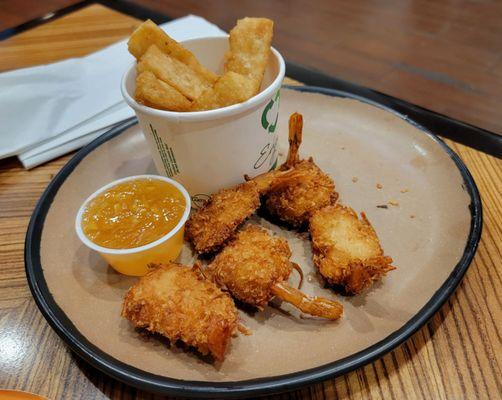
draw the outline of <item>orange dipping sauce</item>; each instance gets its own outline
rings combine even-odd
[[[83,213],[81,226],[84,233],[91,241],[100,246],[112,249],[126,249],[138,247],[154,242],[172,230],[182,218],[186,205],[184,196],[176,187],[167,182],[154,179],[143,178],[124,182],[112,187],[91,200]]]

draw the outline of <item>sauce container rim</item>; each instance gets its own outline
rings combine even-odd
[[[149,250],[167,241],[173,236],[185,225],[191,210],[191,201],[190,196],[185,188],[178,182],[172,179],[163,176],[151,174],[143,174],[123,178],[113,181],[103,186],[90,195],[82,204],[77,214],[75,221],[75,230],[80,240],[89,248],[98,252],[107,254],[118,255],[134,254]],[[183,196],[185,200],[185,209],[183,214],[176,226],[160,238],[152,242],[142,246],[131,248],[119,249],[115,249],[103,247],[91,241],[84,233],[82,227],[82,216],[88,205],[92,200],[105,191],[121,183],[139,179],[148,179],[164,181],[174,186]]]

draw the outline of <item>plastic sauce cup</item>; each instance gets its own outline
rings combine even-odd
[[[123,274],[133,276],[144,276],[148,271],[148,263],[164,263],[172,261],[176,259],[180,253],[183,245],[184,231],[184,227],[190,213],[190,196],[184,187],[180,184],[172,179],[156,175],[138,175],[116,180],[104,186],[95,192],[84,201],[77,214],[75,224],[76,232],[80,240],[89,248],[99,253],[108,263],[112,267],[117,271]],[[89,239],[82,230],[82,216],[89,203],[97,196],[118,184],[137,179],[148,179],[164,181],[172,185],[183,195],[185,202],[185,210],[179,222],[173,229],[163,236],[155,241],[139,247],[122,249],[116,249],[106,248],[96,244]]]
[[[260,92],[245,102],[213,110],[192,112],[179,112],[159,110],[137,103],[134,98],[136,74],[136,63],[130,66],[123,77],[121,89],[125,101],[134,109],[141,128],[149,145],[158,173],[165,176],[173,177],[184,185],[192,196],[194,206],[207,199],[209,195],[222,188],[231,186],[242,182],[244,174],[254,176],[268,171],[273,168],[277,160],[278,121],[280,90],[285,72],[284,60],[278,51],[272,48],[268,64],[266,68]],[[228,36],[195,39],[183,42],[184,46],[192,52],[204,66],[218,73],[222,74],[224,54],[228,49]]]

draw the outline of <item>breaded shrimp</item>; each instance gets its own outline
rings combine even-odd
[[[393,260],[384,254],[375,231],[363,212],[359,220],[357,215],[351,208],[340,205],[326,207],[315,212],[310,220],[310,233],[312,238],[314,263],[323,277],[331,284],[342,286],[346,294],[357,294],[374,282],[378,280],[389,271],[395,269],[391,264]]]
[[[188,266],[172,263],[164,265],[160,265],[143,277],[133,286],[129,290],[125,297],[122,312],[122,316],[128,319],[138,328],[145,328],[149,331],[161,334],[173,342],[181,340],[188,345],[195,347],[202,355],[211,354],[217,361],[222,361],[228,344],[238,325],[237,321],[238,315],[237,310],[232,299],[212,282],[203,278]]]
[[[291,303],[305,313],[331,319],[336,319],[340,317],[343,311],[341,304],[330,300],[308,296],[296,289],[289,286],[286,282],[294,266],[289,259],[291,252],[286,240],[278,237],[273,237],[265,229],[252,225],[246,225],[236,236],[215,258],[205,271],[220,286],[227,289],[234,297],[243,302],[261,309],[275,296]]]
[[[275,170],[258,176],[249,181],[228,189],[223,189],[212,195],[208,202],[199,210],[194,212],[186,223],[186,236],[192,243],[196,251],[200,254],[213,252],[219,250],[232,235],[239,226],[256,211],[260,204],[260,195],[266,193],[273,184],[275,180],[288,174],[288,170],[282,171]]]
[[[293,227],[299,228],[306,226],[312,213],[321,208],[335,203],[338,197],[333,180],[318,167],[311,157],[307,160],[300,160],[298,152],[302,139],[302,132],[303,122],[301,114],[293,113],[289,121],[289,149],[286,162],[279,168],[282,170],[294,168],[295,172],[277,181],[275,186],[268,191],[265,197],[265,208],[271,216]]]
[[[256,211],[260,204],[260,197],[258,186],[255,182],[247,182],[229,189],[224,189],[212,195],[210,199],[203,207],[192,214],[186,224],[186,237],[193,243],[195,250],[199,253],[207,253],[217,251],[232,235],[237,228],[250,216]]]

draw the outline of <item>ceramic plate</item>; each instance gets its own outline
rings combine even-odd
[[[102,371],[122,381],[146,390],[175,395],[209,397],[257,395],[288,390],[350,371],[383,355],[405,340],[424,324],[454,291],[473,258],[481,232],[481,206],[477,189],[467,168],[441,140],[402,115],[348,94],[325,89],[305,87],[299,89],[283,88],[281,97],[279,152],[283,158],[287,150],[287,118],[293,111],[300,111],[304,117],[304,140],[300,153],[305,157],[312,155],[320,167],[334,178],[342,203],[365,212],[378,233],[385,252],[392,257],[397,268],[381,282],[358,296],[342,298],[324,287],[312,264],[310,243],[305,235],[279,228],[258,217],[253,217],[250,223],[261,224],[287,238],[293,251],[292,260],[302,265],[307,277],[304,290],[311,294],[336,297],[344,304],[345,312],[341,320],[334,322],[303,318],[286,305],[274,305],[253,316],[240,312],[243,322],[252,332],[251,336],[240,335],[233,339],[224,362],[218,365],[208,363],[191,353],[153,338],[145,340],[120,314],[123,295],[136,279],[116,274],[99,257],[80,243],[73,228],[76,213],[84,199],[102,185],[125,176],[155,172],[146,143],[135,120],[124,123],[82,149],[51,182],[36,207],[28,229],[25,255],[28,280],[36,302],[49,323],[77,354]],[[194,257],[187,245],[179,260],[190,263]]]

